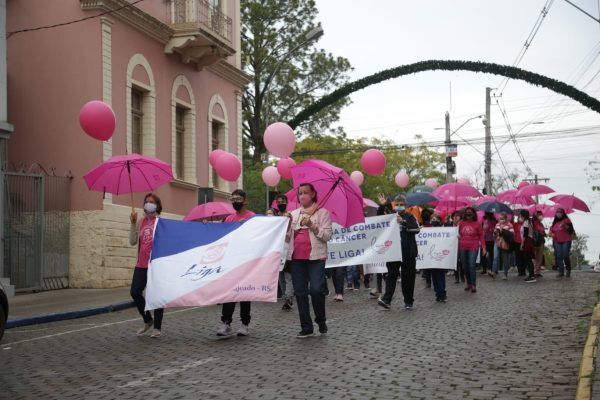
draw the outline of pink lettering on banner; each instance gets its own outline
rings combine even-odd
[[[279,267],[281,256],[280,252],[273,252],[263,257],[249,261],[224,274],[217,279],[195,290],[167,303],[164,307],[206,306],[220,303],[246,301],[277,302],[277,291]]]

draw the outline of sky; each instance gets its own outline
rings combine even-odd
[[[592,191],[586,170],[591,160],[600,161],[600,115],[566,97],[521,81],[510,80],[505,86],[504,77],[481,73],[433,71],[402,77],[371,86],[351,95],[352,104],[342,111],[340,124],[351,137],[386,137],[399,144],[415,142],[414,136],[418,134],[426,141],[444,141],[444,114],[449,111],[451,129],[456,130],[468,119],[485,113],[485,87],[494,88],[491,110],[491,129],[498,151],[492,146],[493,155],[492,174],[503,177],[515,170],[525,177],[528,171],[516,152],[519,148],[527,165],[541,178],[549,178],[547,184],[560,194],[574,194],[590,204],[591,213],[577,212],[571,216],[577,232],[589,235],[587,260],[597,261],[600,253],[600,196]],[[382,0],[376,1],[342,0],[316,0],[319,18],[325,33],[317,45],[338,56],[347,57],[354,68],[350,76],[354,80],[388,68],[430,59],[444,59],[481,61],[513,65],[547,2],[551,2],[547,14],[517,67],[566,82],[596,98],[600,96],[600,24],[562,0],[443,0],[430,1]],[[476,117],[456,132],[467,141],[478,140],[471,145],[462,144],[458,146],[457,175],[483,184],[484,124]],[[596,18],[600,15],[600,0],[572,0]],[[501,105],[516,137],[516,145],[507,140],[509,132],[501,112]]]

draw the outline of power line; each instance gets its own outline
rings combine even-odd
[[[526,169],[529,175],[534,175],[533,172],[527,163],[517,143],[516,137],[513,132],[507,115],[505,111],[500,104],[497,97],[495,97],[496,104],[497,104],[503,117],[504,121],[513,143],[516,151],[518,155]]]
[[[19,33],[36,31],[48,29],[65,26],[96,18],[119,11],[125,8],[133,6],[145,0],[137,0],[132,3],[129,3],[125,5],[112,10],[110,10],[91,16],[86,17],[79,19],[57,24],[37,27],[31,28],[27,28],[15,31],[8,32],[6,38],[8,39],[14,35]]]

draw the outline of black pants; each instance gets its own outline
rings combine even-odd
[[[222,312],[221,321],[230,325],[233,319],[233,314],[235,310],[236,302],[229,303],[224,303],[222,307]],[[240,316],[242,324],[249,325],[251,318],[250,311],[251,313],[251,302],[247,301],[242,301],[244,302],[240,302]]]
[[[494,256],[494,252],[495,242],[493,241],[487,241],[485,242],[486,246],[486,256],[481,258],[483,259],[482,266],[484,272],[487,270],[492,271]]]
[[[331,268],[331,274],[332,280],[334,287],[335,293],[343,295],[344,291],[344,280],[346,273],[346,267],[334,267],[336,268]]]
[[[135,267],[131,285],[130,294],[134,301],[137,308],[145,323],[153,322],[154,328],[160,330],[162,325],[163,314],[164,308],[154,310],[154,321],[151,315],[150,311],[145,311],[145,299],[143,295],[143,292],[146,287],[147,281],[147,268],[141,268]]]
[[[412,305],[414,302],[414,290],[416,275],[416,259],[412,258],[401,262],[388,262],[387,264],[388,272],[386,280],[386,287],[384,295],[382,296],[382,300],[387,303],[391,303],[396,288],[396,284],[399,273],[401,277],[401,286],[405,304]]]
[[[519,243],[518,246],[515,251],[516,264],[519,276],[524,276],[525,274],[526,268],[528,267],[526,257],[527,259],[527,256],[525,252],[520,249],[520,245]]]
[[[424,269],[422,272],[422,276],[425,280],[429,287],[431,285],[432,281],[432,274],[430,269]]]
[[[462,261],[460,257],[460,251],[459,254],[457,261],[457,267],[455,271],[454,270],[455,282],[457,283],[461,281],[464,282],[465,280],[465,272],[463,269],[462,265]]]

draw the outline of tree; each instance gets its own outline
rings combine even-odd
[[[585,234],[580,234],[578,233],[572,243],[571,257],[572,267],[577,268],[582,265],[590,263],[585,259],[585,254],[588,250],[587,243],[589,236]]]
[[[331,136],[307,137],[297,143],[294,158],[297,163],[310,159],[318,158],[343,169],[349,174],[355,170],[360,170],[360,159],[362,152],[368,148],[381,148],[386,156],[387,164],[385,172],[378,176],[366,176],[365,181],[361,188],[364,197],[376,200],[378,193],[389,195],[407,191],[417,185],[422,185],[427,178],[434,178],[442,182],[445,176],[441,169],[445,164],[445,154],[423,145],[397,148],[391,140],[383,139],[369,139],[363,138],[353,139],[342,136]],[[259,164],[254,165],[248,160],[245,165],[245,187],[250,195],[251,206],[257,206],[256,210],[262,210],[266,206],[265,199],[266,191],[265,186],[261,179],[261,173],[264,166]],[[409,187],[402,189],[396,186],[394,180],[395,174],[400,170],[405,170],[410,176]],[[291,187],[291,182],[283,179],[276,190],[282,193],[287,192]],[[422,136],[416,136],[416,140],[422,140]]]
[[[266,152],[263,140],[264,131],[268,123],[290,120],[301,110],[307,107],[323,95],[348,82],[349,78],[348,73],[352,68],[348,60],[342,57],[337,57],[306,42],[306,34],[316,27],[317,8],[314,0],[242,0],[241,4],[243,69],[254,78],[243,94],[244,143],[246,148],[252,148],[251,158],[255,163],[259,161],[262,153]],[[349,98],[343,98],[331,107],[318,113],[311,121],[301,125],[295,132],[299,135],[322,135],[338,120],[341,108],[349,103]]]

